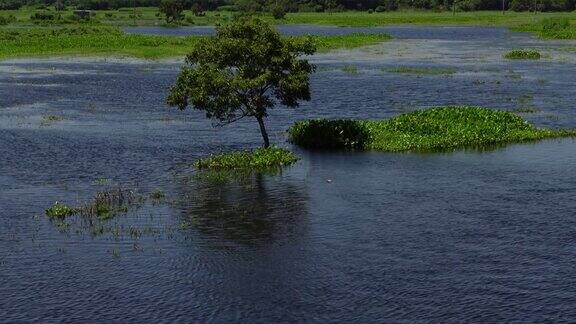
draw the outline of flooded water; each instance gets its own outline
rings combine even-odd
[[[213,128],[201,113],[167,108],[163,101],[181,63],[93,59],[16,60],[0,63],[0,322],[139,322],[162,321],[205,322],[517,322],[570,321],[576,317],[576,176],[572,168],[576,162],[576,143],[572,139],[552,140],[489,150],[426,154],[310,152],[288,145],[284,132],[294,121],[307,118],[385,118],[421,107],[454,104],[479,105],[508,110],[527,109],[535,112],[522,115],[537,125],[549,127],[576,127],[575,56],[572,42],[544,42],[527,35],[486,28],[393,27],[379,29],[395,35],[395,40],[365,48],[318,55],[311,58],[319,68],[312,78],[313,100],[296,109],[274,109],[268,121],[274,143],[292,149],[303,158],[294,166],[277,175],[257,175],[226,181],[198,176],[190,166],[191,161],[215,151],[249,148],[261,145],[256,122],[244,121],[222,128]],[[98,190],[117,184],[146,196],[159,189],[167,196],[159,202],[148,201],[109,222],[109,228],[96,228],[77,222],[66,228],[48,220],[43,211],[57,201],[77,205],[90,200]],[[502,60],[502,53],[511,48],[538,48],[545,59],[530,62]],[[415,75],[390,72],[400,66],[451,68],[455,73],[443,75]],[[332,27],[283,27],[285,34],[347,32]],[[348,64],[357,68],[355,73],[342,71]],[[191,32],[170,29],[169,33]]]

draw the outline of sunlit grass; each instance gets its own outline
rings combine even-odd
[[[200,37],[198,36],[185,37],[127,34],[115,27],[91,26],[70,26],[65,27],[0,28],[0,59],[23,57],[68,56],[107,56],[132,57],[146,59],[157,59],[175,57],[184,57],[191,49]],[[339,48],[348,48],[373,44],[391,39],[389,35],[381,34],[353,34],[351,35],[325,36],[313,36],[319,51],[323,52]]]
[[[273,147],[271,148],[261,148],[251,151],[241,151],[217,154],[196,161],[195,165],[198,169],[219,170],[245,169],[254,170],[263,170],[275,168],[279,168],[293,164],[299,159],[290,151],[280,148]]]

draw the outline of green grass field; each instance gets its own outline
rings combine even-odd
[[[191,37],[171,37],[123,34],[117,27],[134,25],[141,26],[162,26],[166,23],[156,8],[144,8],[96,11],[89,22],[79,23],[71,19],[72,11],[68,10],[58,13],[61,18],[54,21],[33,21],[30,16],[42,10],[28,8],[15,11],[0,11],[2,17],[14,16],[17,20],[0,27],[0,59],[24,57],[75,55],[94,56],[125,56],[149,59],[180,57],[186,54],[197,38]],[[455,16],[450,12],[410,11],[399,11],[384,13],[351,12],[333,13],[289,13],[285,19],[276,20],[265,14],[259,17],[276,24],[313,24],[362,27],[406,24],[427,25],[457,25],[502,26],[517,31],[533,32],[543,38],[560,39],[576,39],[576,13],[548,13],[484,12],[458,12]],[[368,34],[357,34],[344,36],[315,36],[319,51],[323,52],[339,48],[353,48],[382,42],[390,38],[386,35]],[[233,19],[233,12],[207,12],[205,16],[197,17],[188,11],[183,25],[214,25],[223,24]]]
[[[544,20],[550,18],[554,19],[567,18],[572,24],[576,23],[576,12],[545,13],[517,12],[484,11],[468,12],[457,12],[455,16],[451,11],[438,12],[430,11],[402,11],[378,13],[372,13],[353,11],[333,13],[288,13],[284,19],[276,20],[266,13],[259,16],[276,24],[314,24],[325,25],[366,27],[407,24],[424,25],[430,25],[499,26],[522,30],[533,30]],[[92,11],[96,15],[91,19],[100,24],[122,26],[136,25],[141,26],[156,26],[164,24],[164,19],[156,8],[139,7],[141,8],[123,8],[118,10],[100,11]],[[194,16],[190,11],[186,11],[184,24],[191,25],[214,25],[227,22],[233,18],[233,12],[206,12],[205,16],[199,17]],[[30,17],[33,13],[43,11],[30,8],[25,8],[17,11],[0,11],[3,16],[14,15],[17,19],[16,25],[33,25]],[[72,11],[68,10],[61,13],[64,17],[72,15]]]
[[[0,29],[0,59],[29,57],[66,56],[91,56],[96,57],[105,56],[132,57],[146,59],[178,58],[186,55],[199,37],[176,37],[126,34],[116,27],[94,26],[68,26],[66,27],[52,27],[8,28]],[[315,36],[314,39],[317,43],[319,53],[339,48],[350,48],[378,43],[390,39],[389,35],[377,34],[355,34],[342,36]]]

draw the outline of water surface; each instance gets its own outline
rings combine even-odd
[[[432,154],[345,153],[311,152],[292,147],[285,140],[284,130],[294,121],[306,118],[385,118],[420,107],[454,104],[479,105],[508,110],[530,107],[538,112],[523,115],[541,127],[576,127],[574,76],[576,64],[568,42],[544,42],[527,35],[486,28],[453,28],[393,27],[381,29],[396,35],[394,41],[351,51],[339,51],[311,58],[319,67],[312,79],[313,100],[296,109],[274,109],[268,123],[274,143],[294,149],[303,159],[280,175],[257,175],[227,183],[198,178],[188,163],[215,151],[255,147],[261,143],[255,122],[249,120],[215,130],[200,112],[175,110],[164,105],[165,94],[179,71],[180,62],[153,62],[62,59],[5,61],[0,64],[0,252],[0,318],[7,322],[37,321],[110,322],[174,321],[229,322],[448,322],[569,321],[576,316],[575,264],[576,208],[575,142],[567,139],[517,145],[483,151],[461,151]],[[61,231],[44,216],[44,210],[58,200],[72,205],[89,200],[106,183],[116,183],[144,194],[160,189],[167,193],[166,201],[157,205],[148,203],[111,222],[118,226],[135,226],[147,232],[140,238],[73,230]],[[546,59],[534,62],[509,62],[500,58],[505,50],[520,47],[540,48]],[[449,75],[410,75],[388,72],[398,66],[451,68],[457,71]],[[65,120],[48,124],[43,122],[46,115],[62,116]],[[357,67],[357,74],[346,73],[341,69],[348,64]],[[341,32],[335,27],[315,27],[329,33]],[[283,32],[307,33],[306,26]]]

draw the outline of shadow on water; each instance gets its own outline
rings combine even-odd
[[[240,173],[202,172],[191,175],[182,176],[177,181],[178,198],[173,206],[179,211],[182,226],[195,230],[204,235],[208,240],[219,242],[223,240],[244,245],[261,245],[288,239],[302,233],[307,213],[307,199],[303,185],[294,184],[283,176],[259,173]]]

